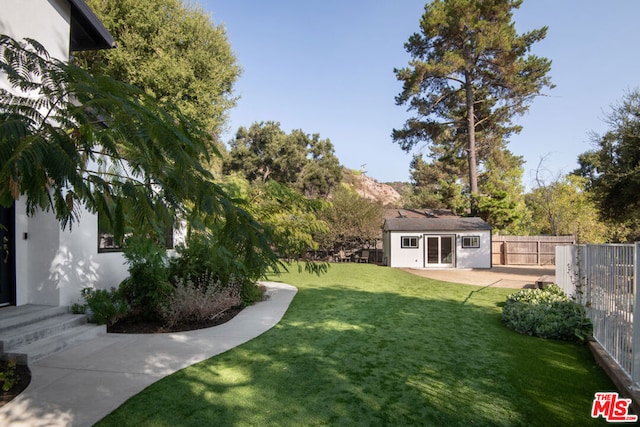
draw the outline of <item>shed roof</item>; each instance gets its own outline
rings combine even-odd
[[[468,217],[464,218],[458,217],[453,217],[447,218],[386,218],[383,228],[386,231],[413,231],[417,232],[434,231],[461,231],[484,230],[490,230],[493,228],[479,217]]]
[[[384,211],[384,219],[393,218],[421,218],[460,217],[454,214],[452,210],[446,209],[421,208],[415,209],[393,208],[389,208]]]
[[[69,0],[71,7],[71,19],[70,50],[75,51],[106,49],[115,48],[115,42],[112,36],[89,7],[83,0]]]

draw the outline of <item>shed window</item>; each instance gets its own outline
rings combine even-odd
[[[462,248],[479,248],[480,246],[480,236],[463,236],[462,239]]]
[[[401,238],[401,247],[404,248],[418,248],[418,237],[416,236],[404,236],[402,237]]]

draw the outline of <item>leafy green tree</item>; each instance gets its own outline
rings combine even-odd
[[[175,103],[183,114],[197,119],[205,125],[205,129],[216,137],[224,128],[227,111],[237,103],[233,91],[233,86],[241,71],[227,39],[224,27],[214,25],[209,15],[201,9],[181,0],[86,0],[89,5],[113,36],[117,45],[116,49],[81,53],[77,55],[77,62],[95,74],[104,73],[118,80],[135,85],[158,99]]]
[[[327,231],[319,234],[318,239],[324,248],[332,248],[336,245],[341,246],[349,246],[377,238],[380,234],[383,218],[383,207],[381,203],[369,200],[361,196],[355,191],[342,184],[333,191],[329,205],[328,203],[318,216],[328,224]]]
[[[482,149],[503,141],[511,134],[521,130],[511,122],[513,117],[525,113],[531,101],[546,87],[552,87],[547,74],[550,68],[550,61],[528,53],[532,45],[546,36],[546,26],[518,36],[512,18],[512,11],[520,6],[522,0],[434,0],[426,5],[420,24],[421,32],[413,34],[404,46],[412,58],[408,67],[394,70],[398,79],[403,82],[403,90],[396,98],[397,105],[405,105],[416,114],[406,122],[403,128],[394,130],[392,135],[395,142],[408,151],[421,141],[454,146],[457,151],[463,150],[467,165],[468,185],[472,215],[477,213],[478,181],[478,163],[484,159],[478,154]]]
[[[587,182],[585,178],[574,175],[568,175],[549,182],[545,182],[539,178],[537,187],[525,196],[527,206],[530,210],[532,219],[530,232],[534,234],[565,235],[575,235],[578,243],[602,243],[616,240],[616,234],[610,226],[599,219],[597,207],[590,195],[586,190]]]
[[[250,181],[258,181],[266,182],[269,178],[282,183],[291,183],[296,181],[303,168],[306,161],[306,140],[301,132],[295,133],[294,137],[290,139],[286,133],[281,129],[279,122],[267,122],[253,123],[249,128],[239,127],[234,140],[230,141],[229,157],[225,159],[224,170],[227,173],[239,171]]]
[[[610,130],[603,135],[593,135],[593,141],[597,148],[579,156],[580,167],[575,173],[587,179],[587,187],[593,195],[603,218],[621,224],[625,223],[635,229],[640,230],[640,181],[640,90],[635,90],[627,94],[618,104],[613,106],[607,120]]]
[[[304,257],[308,251],[318,249],[318,244],[314,236],[328,231],[326,222],[321,219],[318,214],[324,203],[320,201],[307,199],[298,191],[273,180],[250,183],[247,179],[236,173],[226,177],[224,186],[234,199],[242,203],[246,208],[268,231],[272,238],[272,243],[278,255],[285,258],[297,260]],[[305,269],[310,272],[320,273],[326,270],[326,264],[305,262]]]
[[[479,172],[479,194],[477,198],[477,214],[501,233],[516,234],[523,232],[527,228],[528,215],[522,194],[523,190],[521,179],[523,171],[523,160],[506,149],[493,149],[484,156],[483,168]],[[446,208],[459,215],[464,215],[471,209],[468,196],[467,176],[464,171],[464,162],[461,155],[453,153],[444,146],[439,145],[432,148],[433,161],[427,163],[422,156],[415,156],[411,163],[412,184],[414,189],[409,207],[420,208]]]
[[[284,184],[290,185],[307,195],[314,197],[319,196],[326,197],[334,186],[341,181],[342,171],[338,160],[334,154],[334,149],[329,139],[320,139],[319,134],[309,135],[300,130],[294,130],[288,135],[281,129],[279,123],[270,121],[251,124],[249,128],[240,127],[234,140],[230,142],[230,150],[224,165],[224,171],[228,173],[236,171],[241,172],[250,182],[271,180]]]
[[[165,227],[180,218],[190,219],[193,226],[214,222],[218,224],[216,237],[228,260],[238,259],[245,253],[261,255],[248,258],[264,271],[268,266],[277,266],[269,234],[244,210],[234,205],[203,164],[210,152],[211,136],[204,126],[184,115],[180,109],[169,103],[158,100],[147,92],[105,76],[94,76],[80,67],[49,58],[43,47],[33,40],[23,47],[15,40],[2,36],[0,40],[0,66],[13,88],[12,92],[0,89],[0,204],[8,207],[19,197],[24,198],[30,215],[39,209],[53,212],[63,228],[78,220],[82,207],[106,216],[121,239],[127,227],[163,235]]]
[[[436,158],[429,162],[425,161],[422,155],[415,155],[411,163],[411,182],[414,190],[406,207],[419,208],[444,208],[449,209],[456,214],[463,214],[469,209],[468,199],[465,195],[465,178],[460,171],[459,165],[454,158],[447,156]]]
[[[313,134],[308,142],[307,153],[307,160],[304,168],[301,173],[297,187],[301,189],[304,194],[310,197],[326,197],[340,183],[342,175],[342,167],[334,153],[334,148],[329,139],[320,139],[318,134]]]
[[[526,232],[530,218],[523,195],[524,189],[522,185],[523,163],[522,157],[513,155],[509,150],[493,150],[484,163],[484,170],[480,172],[479,181],[480,195],[478,199],[478,213],[486,221],[493,226],[494,231],[504,234],[522,234]]]

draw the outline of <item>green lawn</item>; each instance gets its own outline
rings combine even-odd
[[[582,426],[606,422],[589,418],[594,392],[615,390],[613,384],[597,365],[586,347],[519,335],[505,328],[500,322],[501,304],[513,290],[450,284],[417,277],[394,269],[363,264],[334,264],[326,275],[320,277],[292,272],[271,279],[295,285],[299,291],[282,321],[267,333],[237,348],[161,380],[130,400],[101,422],[99,426],[222,426],[397,425]]]

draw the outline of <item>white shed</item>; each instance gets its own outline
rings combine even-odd
[[[393,267],[418,268],[492,268],[491,251],[491,226],[480,218],[474,217],[465,218],[459,217],[450,217],[434,218],[425,217],[421,218],[386,218],[383,228],[383,264]]]

